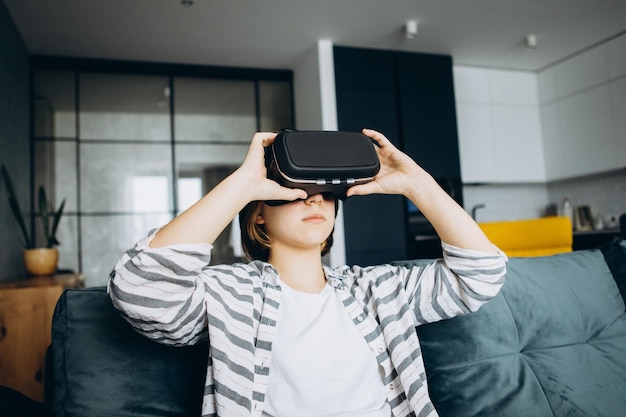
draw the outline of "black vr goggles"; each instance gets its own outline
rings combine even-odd
[[[308,195],[321,193],[327,198],[346,199],[346,190],[354,185],[371,182],[380,169],[380,164],[375,148],[375,143],[368,137],[360,133],[325,131],[304,131],[282,130],[276,137],[272,145],[265,149],[265,161],[268,177],[285,187],[304,189]],[[271,200],[264,203],[275,206],[290,202],[282,200]]]

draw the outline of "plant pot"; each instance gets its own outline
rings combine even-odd
[[[47,275],[51,275],[56,272],[59,255],[57,248],[36,248],[32,249],[24,249],[24,261],[26,269],[29,275],[40,276]]]

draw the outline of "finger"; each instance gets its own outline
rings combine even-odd
[[[264,148],[271,145],[270,144],[274,141],[276,134],[271,132],[256,132],[253,137],[247,153],[245,160],[257,160],[264,155]]]
[[[308,195],[304,190],[300,189],[292,189],[283,187],[280,189],[285,190],[288,198],[284,198],[290,201],[294,201],[298,199],[305,199],[309,196]]]
[[[369,182],[369,183],[353,186],[348,189],[345,195],[348,197],[356,195],[366,195],[380,193],[381,189],[377,183],[373,182]]]
[[[306,199],[308,195],[304,190],[300,189],[294,189],[280,186],[280,188],[274,194],[271,198],[266,198],[266,200],[277,200],[294,201],[298,199]]]
[[[391,143],[386,136],[376,130],[364,128],[362,131],[362,133],[374,140],[381,148],[388,145],[391,145]]]
[[[272,144],[277,134],[277,133],[273,132],[256,132],[253,138],[253,142],[259,142],[264,146],[262,147],[266,147]]]

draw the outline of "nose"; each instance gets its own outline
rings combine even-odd
[[[307,197],[305,201],[306,204],[318,203],[318,204],[322,202],[323,200],[323,196],[321,193],[318,193],[307,196]]]

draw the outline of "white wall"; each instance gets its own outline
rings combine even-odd
[[[476,220],[480,222],[503,221],[536,218],[542,216],[549,201],[548,191],[545,184],[491,184],[487,185],[467,185],[463,187],[464,207],[469,214],[475,206],[485,205],[485,207],[476,210]]]
[[[293,69],[294,73],[295,126],[299,130],[319,130],[322,126],[322,116],[321,93],[319,66],[319,55],[317,45],[315,45],[300,58]]]
[[[332,42],[327,40],[320,40],[315,47],[308,51],[298,62],[294,68],[294,82],[296,117],[296,128],[302,130],[316,130],[337,131],[337,118],[334,73],[333,46]],[[343,212],[341,202],[335,223],[334,243],[330,253],[328,263],[332,266],[344,265],[346,261],[345,246],[345,237],[343,221]]]
[[[334,73],[333,45],[331,41],[325,40],[319,40],[315,46],[299,59],[294,68],[294,82],[296,117],[296,128],[302,130],[337,130],[337,118]]]
[[[554,182],[548,185],[548,195],[551,200],[557,202],[562,202],[564,198],[568,198],[573,206],[586,205],[590,206],[592,215],[594,219],[601,218],[606,227],[614,228],[618,228],[617,220],[621,214],[626,213],[626,169],[587,177]]]

